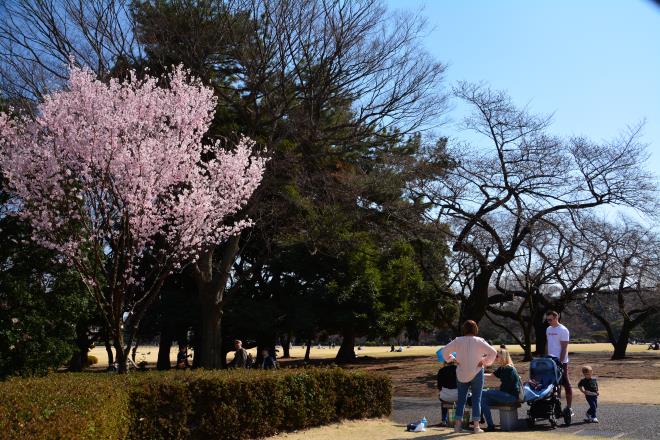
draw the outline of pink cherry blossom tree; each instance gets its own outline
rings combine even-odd
[[[218,143],[201,142],[213,118],[216,101],[211,90],[180,67],[162,79],[147,76],[139,80],[133,72],[128,80],[98,81],[91,71],[71,67],[68,89],[46,95],[34,119],[0,114],[0,168],[8,180],[16,200],[15,213],[30,222],[36,242],[54,251],[78,270],[89,291],[96,299],[113,340],[120,372],[125,372],[128,353],[141,319],[169,274],[196,259],[202,250],[238,233],[251,224],[248,219],[235,218],[260,183],[264,168],[264,158],[251,155],[255,143],[244,136],[231,152]]]

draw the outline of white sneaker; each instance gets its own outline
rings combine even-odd
[[[591,420],[592,423],[599,423],[598,419],[595,417],[594,416]]]

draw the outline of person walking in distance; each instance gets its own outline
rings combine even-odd
[[[557,357],[562,365],[562,380],[561,385],[564,387],[566,399],[566,407],[565,412],[570,412],[572,418],[574,414],[572,407],[572,387],[570,382],[568,365],[569,361],[568,354],[568,348],[570,337],[570,333],[566,326],[559,322],[559,316],[558,312],[551,310],[546,313],[546,320],[549,325],[546,330],[546,336],[547,340],[546,349],[546,354]]]

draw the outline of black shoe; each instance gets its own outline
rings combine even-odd
[[[487,426],[485,429],[486,432],[495,432],[495,426]]]

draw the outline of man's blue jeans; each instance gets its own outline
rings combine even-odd
[[[455,420],[462,420],[467,397],[468,390],[471,390],[472,394],[472,421],[479,421],[481,413],[481,398],[484,381],[484,371],[483,367],[473,378],[470,382],[465,383],[459,382],[457,383],[458,395],[458,400],[456,405]]]
[[[596,396],[591,396],[587,395],[586,397],[585,395],[588,405],[589,403],[589,410],[587,411],[587,415],[593,418],[596,418],[597,402],[598,397]]]
[[[482,392],[481,410],[486,422],[489,427],[493,427],[494,425],[490,408],[491,405],[498,403],[512,403],[517,401],[517,397],[505,392],[498,390],[493,389],[491,390],[486,390]]]

